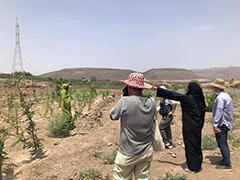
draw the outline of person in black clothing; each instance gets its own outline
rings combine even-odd
[[[186,94],[183,94],[160,88],[156,87],[153,87],[154,90],[157,90],[157,97],[161,97],[178,101],[180,101],[181,105],[182,113],[182,127],[183,139],[185,147],[185,154],[187,165],[186,171],[193,173],[199,172],[201,170],[202,160],[203,159],[201,147],[202,130],[204,123],[206,106],[204,96],[201,88],[196,82],[192,82],[188,84],[188,89]]]

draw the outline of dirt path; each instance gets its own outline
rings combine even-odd
[[[41,159],[30,160],[28,154],[19,147],[16,147],[10,154],[9,162],[14,162],[11,167],[8,168],[8,178],[4,179],[35,180],[36,179],[43,180],[53,179],[62,180],[74,180],[79,179],[79,172],[87,168],[95,168],[102,172],[105,179],[112,175],[113,165],[105,164],[101,158],[95,157],[93,153],[95,148],[100,147],[99,154],[105,155],[116,149],[119,141],[119,121],[111,121],[109,118],[109,111],[115,104],[120,97],[120,91],[119,90],[117,98],[113,98],[106,104],[100,107],[101,99],[98,99],[93,108],[93,109],[97,107],[103,110],[100,119],[102,125],[90,130],[81,130],[81,122],[76,122],[77,128],[71,132],[72,136],[65,138],[46,138],[44,143],[45,157]],[[192,180],[217,180],[221,179],[228,180],[238,180],[240,176],[240,171],[238,171],[238,167],[240,167],[240,156],[237,149],[232,149],[231,160],[232,158],[233,172],[225,172],[215,169],[215,163],[220,159],[219,150],[209,151],[204,151],[204,155],[202,171],[196,174],[191,174],[184,172],[183,167],[185,163],[185,152],[182,147],[181,122],[181,115],[180,108],[178,105],[172,127],[174,139],[177,145],[174,149],[163,151],[165,152],[154,153],[154,158],[151,167],[150,179],[157,180],[159,176],[165,176],[165,173],[170,172],[172,175],[178,173],[187,175],[187,179]],[[203,135],[211,134],[211,123],[206,122],[203,131]],[[172,157],[172,153],[176,153],[176,158]],[[212,115],[208,113],[206,119]]]

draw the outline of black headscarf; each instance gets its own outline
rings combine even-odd
[[[192,95],[193,96],[198,107],[200,111],[205,111],[206,107],[205,100],[202,89],[199,85],[198,83],[194,82],[190,82],[188,85],[188,90],[186,94],[188,95]]]
[[[128,90],[128,86],[125,86],[122,91],[124,97],[125,96],[129,96]]]

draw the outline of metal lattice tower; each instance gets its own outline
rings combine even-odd
[[[16,72],[24,72],[22,58],[21,54],[20,41],[20,35],[19,26],[18,19],[16,19],[15,32],[16,30],[15,39],[15,47],[13,60],[12,71],[13,75]]]

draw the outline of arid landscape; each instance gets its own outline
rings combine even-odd
[[[61,138],[48,137],[49,131],[46,129],[49,125],[49,119],[56,113],[60,111],[56,99],[48,103],[46,94],[54,91],[54,86],[45,85],[40,88],[32,87],[19,87],[30,96],[34,88],[36,97],[34,104],[30,109],[35,112],[32,119],[36,124],[36,133],[39,138],[44,138],[43,145],[42,154],[37,156],[31,155],[31,149],[22,149],[22,142],[13,147],[9,146],[16,140],[15,132],[12,128],[9,132],[9,136],[5,142],[4,150],[7,154],[8,159],[4,160],[3,167],[3,179],[8,180],[14,179],[21,180],[51,180],[67,180],[90,179],[112,179],[113,169],[113,164],[116,150],[118,146],[120,121],[111,121],[109,117],[109,112],[121,97],[121,89],[96,89],[96,94],[90,104],[84,106],[80,116],[76,116],[75,123],[75,129],[71,130],[68,136]],[[216,180],[221,179],[238,180],[240,175],[238,168],[240,164],[239,147],[240,149],[240,109],[239,111],[240,90],[236,88],[228,88],[227,90],[233,98],[234,104],[234,128],[229,137],[229,143],[231,150],[231,156],[233,172],[225,172],[215,169],[216,163],[221,158],[219,150],[215,145],[214,150],[203,150],[204,157],[202,167],[202,171],[196,174],[191,174],[184,171],[185,163],[185,158],[181,130],[181,109],[179,104],[174,117],[174,122],[172,125],[174,140],[176,146],[171,150],[166,150],[162,152],[154,153],[153,161],[151,166],[150,179],[156,180],[160,177],[165,177],[166,172],[175,175],[179,173],[179,176],[186,175],[188,180]],[[1,96],[1,120],[5,127],[9,126],[4,116],[8,110],[9,95],[13,92],[18,92],[15,87],[3,85],[0,90]],[[203,137],[206,136],[213,140],[204,145],[212,147],[215,141],[212,129],[211,119],[212,113],[208,112],[205,119],[205,123],[203,131]],[[76,94],[73,93],[72,104],[72,114],[74,115],[80,107]],[[176,89],[177,83],[169,83],[169,86],[180,92],[184,92],[184,88],[180,86]],[[211,94],[207,84],[202,84],[206,96]],[[20,115],[21,126],[26,126],[25,117]],[[84,91],[80,87],[74,86],[72,88],[77,92]],[[154,94],[153,90],[145,93]],[[158,114],[158,122],[162,118]]]

